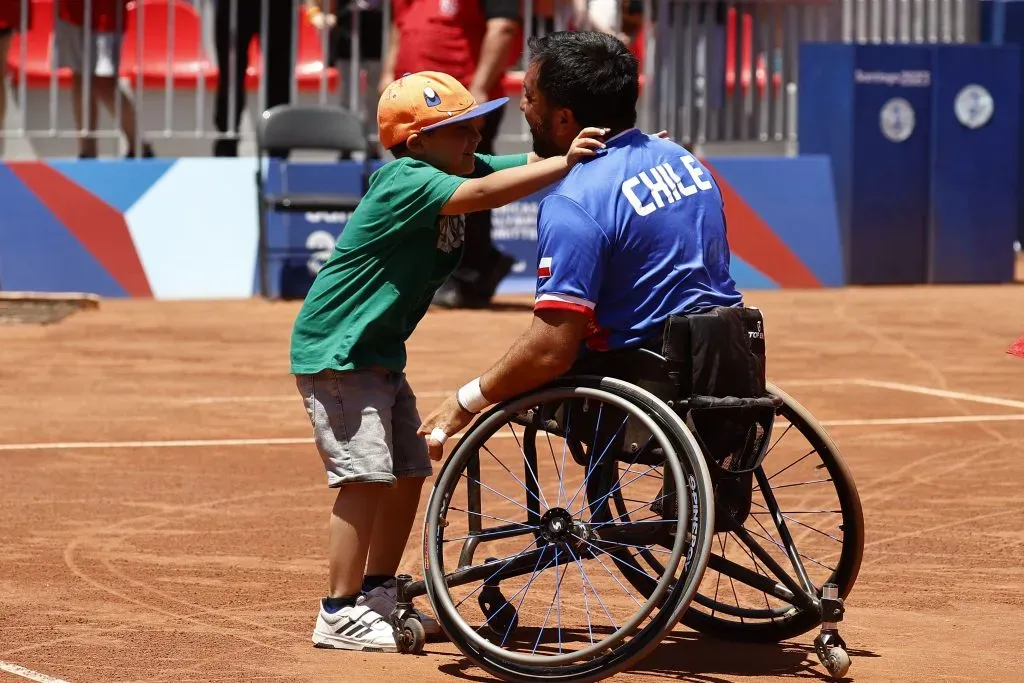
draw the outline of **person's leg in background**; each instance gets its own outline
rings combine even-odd
[[[113,119],[120,118],[120,128],[126,139],[127,145],[126,158],[133,158],[137,156],[136,144],[139,140],[136,111],[133,102],[121,88],[118,80],[121,44],[120,35],[112,33],[92,33],[92,52],[95,64],[93,71],[94,75],[92,83],[94,102],[91,107],[92,117],[96,116],[96,101],[102,103]],[[154,153],[150,144],[142,139],[142,157],[153,157]],[[120,100],[119,105],[115,98]]]
[[[292,63],[292,39],[293,25],[297,16],[293,9],[292,0],[268,0],[268,34],[266,38],[266,45],[260,45],[264,56],[263,72],[266,84],[266,98],[265,109],[291,102],[291,85],[293,72]]]
[[[352,29],[352,14],[347,12],[340,14],[331,34],[331,61],[339,71],[339,103],[343,108],[352,110],[352,88],[359,88],[356,97],[356,112],[363,118],[365,132],[370,140],[368,144],[370,158],[379,160],[381,153],[377,140],[377,128],[376,113],[379,96],[376,89],[382,73],[383,13],[376,9],[360,11],[358,23],[360,56],[359,63],[360,76],[354,83],[351,77]],[[343,154],[341,158],[350,158],[349,154]]]
[[[494,246],[491,234],[492,216],[490,211],[467,214],[465,218],[465,250],[458,268],[433,297],[432,304],[448,308],[479,308],[488,306],[501,281],[510,271],[515,262],[513,258],[500,251]],[[481,133],[481,140],[477,149],[481,154],[494,154],[494,145],[504,113],[504,107],[485,117]]]
[[[56,50],[56,68],[68,68],[72,74],[72,109],[75,125],[78,132],[78,158],[96,158],[98,154],[97,142],[93,135],[98,115],[98,110],[94,86],[95,78],[92,74],[96,54],[92,55],[91,64],[84,64],[84,32],[82,28],[57,18],[54,28],[54,42]],[[86,73],[88,73],[89,94],[86,101]]]
[[[7,87],[6,74],[6,68],[8,53],[12,39],[13,29],[0,29],[0,130],[4,127],[6,116],[6,91]]]
[[[218,0],[215,18],[215,41],[219,76],[216,90],[214,115],[216,130],[223,135],[229,132],[229,118],[233,126],[234,135],[216,140],[214,144],[214,156],[237,157],[239,129],[242,114],[246,104],[245,75],[248,64],[248,51],[250,42],[260,29],[260,0]],[[232,47],[231,32],[232,10],[233,4],[236,11],[236,40]],[[231,70],[231,52],[233,46],[235,57],[235,68]]]

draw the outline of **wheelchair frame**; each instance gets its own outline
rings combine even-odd
[[[656,394],[666,395],[667,385],[641,381],[635,384],[605,376],[569,375],[552,384],[556,386],[601,386],[618,383],[628,386],[642,399],[641,411],[655,405],[673,415],[690,443],[671,443],[674,450],[697,449],[697,476],[709,483],[723,475],[705,452],[700,436],[693,431],[692,411],[757,409],[788,410],[825,447],[821,457],[828,456],[842,472],[846,491],[837,490],[844,517],[850,513],[849,533],[851,558],[839,573],[842,585],[827,583],[817,589],[806,572],[795,543],[761,465],[770,442],[770,430],[748,468],[772,510],[772,516],[797,576],[790,575],[753,537],[741,522],[722,514],[715,496],[705,503],[715,510],[705,510],[705,521],[710,518],[711,536],[720,531],[733,532],[778,581],[710,552],[710,543],[698,553],[696,565],[687,560],[683,581],[694,585],[692,594],[670,619],[663,620],[661,636],[672,629],[680,620],[702,632],[744,640],[780,640],[821,626],[814,643],[817,656],[833,678],[844,677],[851,664],[846,646],[837,629],[845,610],[844,600],[856,579],[863,545],[863,518],[855,487],[833,443],[806,410],[778,388],[768,384],[769,396],[741,399],[694,396],[664,400]],[[796,610],[795,617],[776,630],[731,632],[724,623],[691,611],[690,600],[703,605],[698,589],[705,571],[709,568],[789,604]],[[482,534],[479,447],[475,456],[469,456],[467,490],[470,533],[461,550],[457,568],[442,577],[447,588],[475,581],[492,581],[496,591],[499,581],[532,572],[552,546],[546,546],[505,564],[496,581],[492,563],[471,565]],[[411,599],[427,594],[436,613],[452,606],[436,604],[437,591],[431,591],[428,576],[418,582],[405,575],[398,577],[398,607],[390,617],[401,652],[421,652],[424,643],[423,630],[411,608]],[[495,406],[472,425],[452,452],[452,459],[488,420],[507,418],[509,422],[558,434],[558,421],[532,411],[516,414],[516,406],[523,404],[543,404],[544,392],[552,389],[551,384]],[[551,675],[561,681],[595,681],[638,662],[657,642],[647,644],[614,668],[571,676]],[[453,636],[463,653],[477,664],[508,681],[540,680],[545,676],[530,676],[484,663]],[[523,435],[524,472],[536,472],[538,463],[535,443]],[[516,528],[489,527],[488,540],[522,534],[522,525]],[[538,505],[528,500],[527,522],[538,526],[544,521]],[[668,572],[663,575],[657,591],[647,594],[649,602],[666,598]],[[436,521],[428,518],[424,531],[426,547],[434,542],[429,530]],[[524,473],[527,490],[537,499],[537,483]],[[434,510],[439,491],[435,483],[428,510]],[[666,463],[677,468],[676,456],[663,455]],[[682,539],[677,535],[673,557],[678,562],[679,543]],[[843,552],[847,550],[847,532],[844,528]],[[510,659],[521,656],[505,652]],[[724,525],[715,529],[716,520]],[[428,552],[424,554],[425,572]],[[562,660],[552,659],[552,666]]]

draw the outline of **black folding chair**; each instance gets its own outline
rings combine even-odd
[[[298,213],[325,211],[354,211],[368,186],[370,171],[367,136],[360,118],[349,110],[335,106],[301,105],[281,104],[263,112],[257,128],[257,158],[256,180],[259,222],[259,278],[261,295],[267,296],[269,292],[269,259],[272,253],[291,253],[293,249],[269,247],[267,212]],[[344,194],[296,193],[287,191],[287,159],[292,151],[336,151],[340,156],[363,152],[362,190],[360,195]],[[281,159],[282,192],[274,194],[267,194],[264,161],[268,156]]]

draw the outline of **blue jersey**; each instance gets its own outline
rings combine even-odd
[[[586,346],[594,350],[609,350],[633,346],[659,334],[665,320],[672,314],[685,314],[720,306],[741,306],[742,299],[729,272],[730,259],[722,197],[714,178],[692,154],[676,143],[632,129],[611,138],[597,158],[575,166],[566,177],[540,204],[538,222],[538,277],[536,309],[559,308],[579,311],[592,317]]]

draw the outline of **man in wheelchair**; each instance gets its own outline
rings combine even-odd
[[[584,126],[607,127],[606,146],[594,159],[578,165],[540,204],[538,220],[538,280],[532,324],[493,367],[466,384],[424,420],[419,432],[426,435],[431,458],[440,460],[445,440],[469,424],[482,409],[540,386],[564,374],[597,374],[625,379],[673,402],[693,396],[710,401],[765,398],[764,335],[760,311],[745,307],[730,273],[730,256],[722,196],[713,177],[697,158],[672,140],[647,135],[635,128],[639,78],[636,58],[617,39],[597,32],[565,32],[534,38],[520,106],[531,128],[534,151],[543,156],[561,155]],[[729,458],[750,454],[749,435],[758,418],[756,405],[752,411],[694,411],[695,428],[708,452],[729,470]]]

